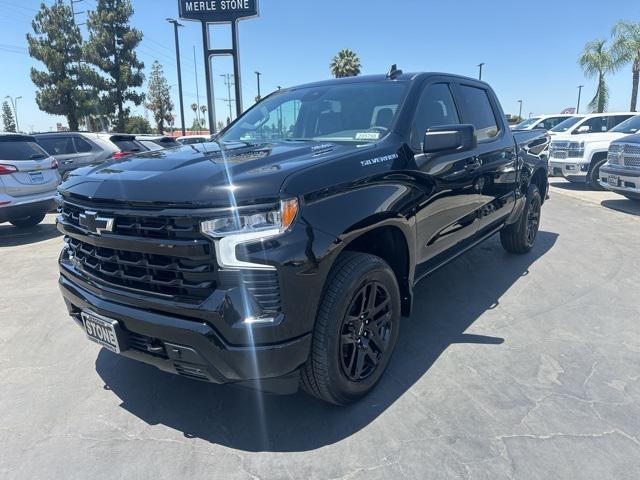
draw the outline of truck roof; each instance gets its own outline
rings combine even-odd
[[[315,82],[289,87],[283,90],[288,90],[302,88],[318,87],[339,84],[373,83],[389,81],[404,82],[410,82],[426,78],[432,76],[443,76],[476,83],[487,84],[477,79],[469,77],[447,73],[437,72],[411,72],[409,73],[402,73],[391,79],[385,74],[364,75],[352,77],[336,78]]]

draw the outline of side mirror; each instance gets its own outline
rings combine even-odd
[[[457,151],[464,151],[474,149],[477,145],[477,138],[474,126],[469,124],[460,124],[456,125],[448,125],[432,127],[425,133],[423,145],[423,153],[430,154]]]
[[[583,125],[578,128],[575,133],[578,134],[582,134],[587,133],[590,131],[590,127],[585,125]]]

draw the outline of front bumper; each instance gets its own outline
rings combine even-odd
[[[56,206],[55,199],[55,192],[54,191],[43,194],[33,195],[23,197],[13,197],[6,195],[0,195],[0,203],[7,202],[11,202],[6,205],[0,207],[0,223],[6,222],[14,219],[18,219],[37,215],[55,210]]]
[[[589,167],[589,163],[580,162],[579,159],[575,159],[559,160],[552,157],[549,161],[549,166],[551,173],[555,176],[562,176],[568,180],[574,182],[586,182]]]
[[[606,189],[622,194],[640,199],[640,170],[608,166],[606,165],[600,168],[600,176],[599,183]],[[610,183],[610,179],[611,175],[617,177],[614,181]]]
[[[306,362],[310,349],[311,335],[307,334],[288,341],[268,345],[240,346],[228,344],[208,322],[190,320],[164,312],[157,312],[119,303],[83,288],[61,274],[59,285],[69,313],[78,324],[83,325],[79,314],[83,311],[91,311],[117,321],[123,343],[121,355],[152,365],[164,371],[190,378],[216,383],[232,383],[263,379],[277,379],[295,376],[296,370]]]

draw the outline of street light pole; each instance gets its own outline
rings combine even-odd
[[[258,100],[262,99],[261,95],[261,91],[260,78],[262,74],[259,71],[255,71],[255,72],[257,79],[258,96]]]
[[[11,106],[12,106],[15,119],[16,127],[17,132],[20,133],[18,114],[17,108],[17,104],[19,99],[22,99],[22,96],[19,96],[14,99],[10,96],[8,94],[5,98],[10,100]]]
[[[576,110],[576,114],[579,114],[580,112],[581,93],[582,89],[585,86],[583,85],[579,85],[578,88],[579,91],[578,96],[577,106]]]
[[[175,44],[176,51],[177,69],[178,78],[179,98],[180,107],[181,121],[182,136],[186,136],[183,93],[182,86],[181,65],[180,54],[179,39],[178,28],[184,26],[176,20],[171,18],[165,19],[174,26]],[[161,134],[164,132],[158,132]]]
[[[229,121],[233,120],[232,108],[231,91],[231,87],[233,84],[231,81],[232,74],[221,74],[220,76],[224,78],[226,82],[224,82],[227,87],[228,91],[228,100],[227,100],[229,108]]]
[[[485,65],[484,61],[483,63],[478,64],[479,70],[479,80],[482,80],[482,76],[483,66]]]
[[[522,119],[522,114],[523,100],[518,100],[519,104],[520,104],[519,109],[519,119]]]

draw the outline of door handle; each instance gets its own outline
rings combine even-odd
[[[468,161],[465,167],[465,171],[472,172],[481,168],[482,165],[480,160],[478,157],[474,157]]]
[[[72,164],[75,163],[75,159],[69,159],[71,160],[67,160],[60,162],[64,165]]]

